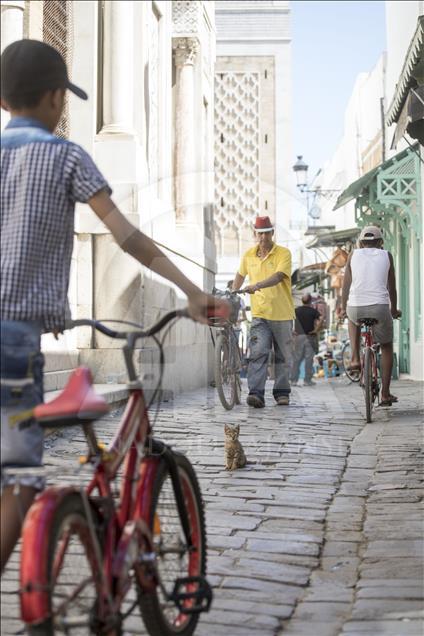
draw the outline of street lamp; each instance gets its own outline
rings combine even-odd
[[[297,186],[302,193],[304,192],[307,186],[307,180],[308,166],[303,160],[302,155],[298,155],[296,163],[293,166],[293,171],[295,172],[297,181]]]
[[[312,188],[308,188],[308,166],[303,160],[303,156],[299,155],[296,162],[292,168],[296,175],[297,183],[297,187],[301,193],[311,193],[315,195],[325,195],[334,193],[342,191],[338,189],[323,189],[319,186]]]
[[[307,215],[313,219],[314,221],[320,218],[321,214],[321,210],[319,206],[316,202],[316,198],[319,196],[331,196],[333,193],[340,192],[340,190],[330,189],[323,189],[319,186],[312,188],[308,187],[308,165],[303,160],[303,156],[298,154],[296,163],[293,166],[293,171],[295,172],[297,181],[297,187],[302,194],[306,194]],[[310,205],[309,194],[313,194],[313,202],[311,208]]]

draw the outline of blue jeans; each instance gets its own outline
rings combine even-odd
[[[301,363],[304,358],[305,362],[305,375],[304,380],[307,382],[311,382],[313,375],[313,361],[315,353],[314,351],[312,339],[310,336],[303,334],[299,334],[295,337],[294,358],[291,375],[292,382],[297,382],[299,378],[299,372]]]
[[[251,325],[250,336],[250,352],[248,370],[248,383],[249,393],[264,398],[265,385],[267,376],[267,367],[270,350],[274,347],[275,361],[275,378],[273,390],[274,399],[290,394],[290,388],[289,379],[292,360],[292,320],[274,321],[258,318],[254,318]]]
[[[1,467],[28,466],[41,466],[43,449],[43,431],[37,422],[30,416],[19,423],[14,423],[10,420],[11,416],[20,414],[31,409],[43,401],[43,372],[44,358],[40,350],[41,326],[40,322],[22,321],[1,321]],[[39,477],[29,477],[20,478],[20,484],[40,487],[41,482]],[[2,487],[14,481],[10,476],[5,477],[2,473]]]

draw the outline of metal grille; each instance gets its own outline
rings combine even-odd
[[[43,40],[60,52],[66,63],[69,76],[71,71],[73,34],[72,31],[72,19],[71,14],[72,2],[68,0],[44,0],[43,7]],[[67,138],[69,134],[69,109],[68,96],[66,93],[64,109],[62,115],[55,132],[60,137]]]

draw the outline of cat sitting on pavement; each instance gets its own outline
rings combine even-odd
[[[243,468],[247,462],[243,448],[238,438],[239,437],[240,425],[231,425],[225,424],[224,433],[225,431],[225,444],[224,448],[225,458],[225,470],[235,470],[239,468]]]

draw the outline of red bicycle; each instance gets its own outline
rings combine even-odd
[[[93,391],[91,374],[88,368],[78,368],[59,397],[49,403],[36,406],[34,415],[42,425],[50,428],[79,423],[88,443],[88,453],[83,463],[90,468],[89,484],[82,486],[50,487],[38,496],[27,515],[23,529],[20,577],[21,616],[31,636],[48,636],[59,633],[121,635],[124,621],[138,605],[147,630],[151,636],[192,636],[200,613],[209,610],[213,593],[206,579],[206,540],[204,510],[200,489],[194,470],[187,458],[153,437],[142,387],[133,363],[133,352],[138,339],[153,336],[175,318],[188,317],[187,310],[169,312],[151,329],[128,332],[113,331],[96,320],[76,320],[68,327],[91,326],[110,337],[126,339],[123,351],[128,372],[130,395],[118,430],[108,449],[99,442],[92,423],[108,411],[107,404]],[[161,343],[155,338],[160,347],[161,376],[165,359]],[[115,484],[122,464],[119,490]],[[28,475],[35,471],[20,469]]]
[[[372,326],[377,323],[377,319],[367,318],[359,321],[362,328],[361,338],[362,336],[363,346],[361,352],[361,369],[359,378],[360,384],[364,392],[366,412],[366,419],[367,423],[372,422],[372,412],[375,401],[378,401],[380,390],[379,369],[377,360],[380,344],[374,343],[372,331]]]

